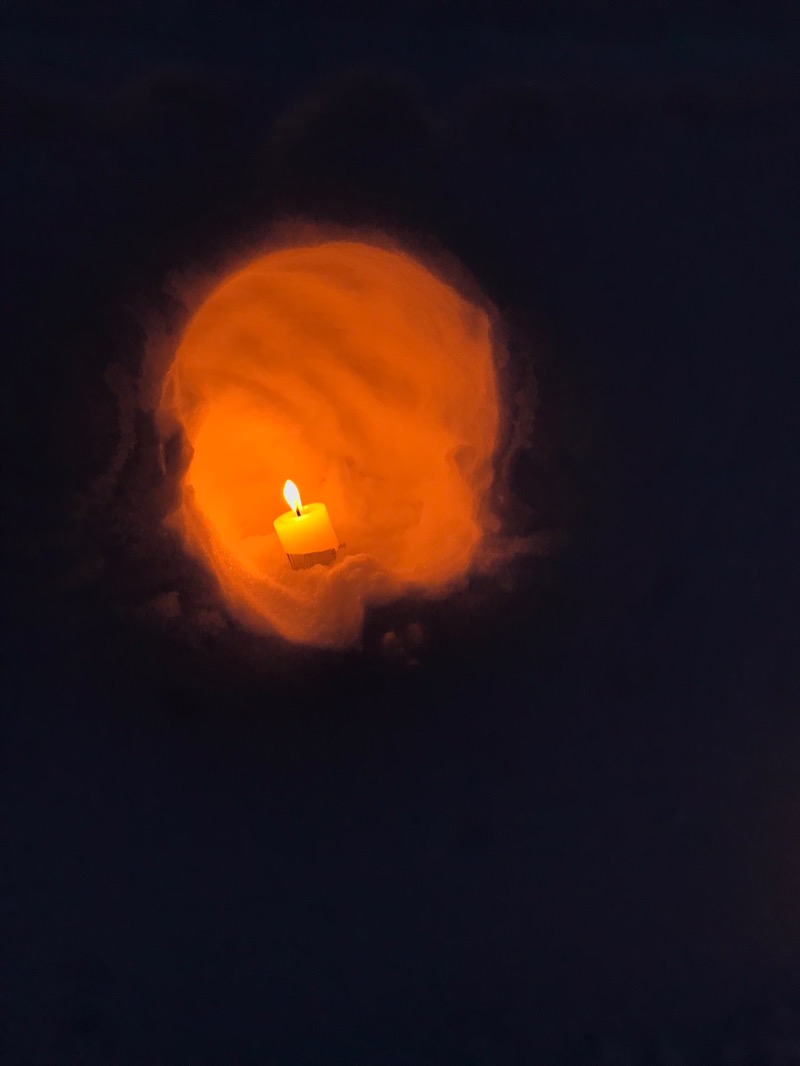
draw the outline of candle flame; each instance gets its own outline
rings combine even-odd
[[[291,480],[287,480],[284,485],[283,494],[286,501],[290,508],[296,513],[298,517],[301,515],[301,499],[299,491],[295,483]]]

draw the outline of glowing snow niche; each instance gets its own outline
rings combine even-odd
[[[224,280],[191,317],[164,382],[161,409],[179,421],[194,453],[183,480],[180,508],[173,517],[189,550],[213,571],[232,614],[247,626],[307,645],[341,647],[359,643],[365,606],[409,593],[439,597],[462,581],[472,568],[490,517],[487,501],[499,424],[498,395],[488,313],[407,254],[361,241],[336,240],[268,252]],[[281,490],[289,477],[301,488],[304,500],[324,502],[344,547],[333,565],[292,570],[272,524],[285,507]]]

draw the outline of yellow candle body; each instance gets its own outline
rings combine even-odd
[[[284,551],[289,557],[293,567],[297,568],[305,565],[297,557],[308,556],[317,556],[321,553],[335,553],[339,546],[339,541],[329,517],[326,506],[322,503],[312,503],[301,507],[301,513],[298,517],[295,511],[286,512],[274,520],[274,526]],[[312,562],[324,562],[323,558],[317,558]],[[331,554],[330,561],[334,558]]]

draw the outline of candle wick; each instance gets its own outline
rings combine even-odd
[[[301,509],[299,505],[296,508],[296,513],[297,517],[301,517]]]

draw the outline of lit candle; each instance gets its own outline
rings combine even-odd
[[[291,510],[279,516],[273,523],[282,546],[293,569],[303,569],[318,564],[328,565],[333,562],[340,544],[329,517],[326,506],[321,502],[302,505],[300,495],[296,485],[291,480],[287,480],[284,487],[284,496]]]

